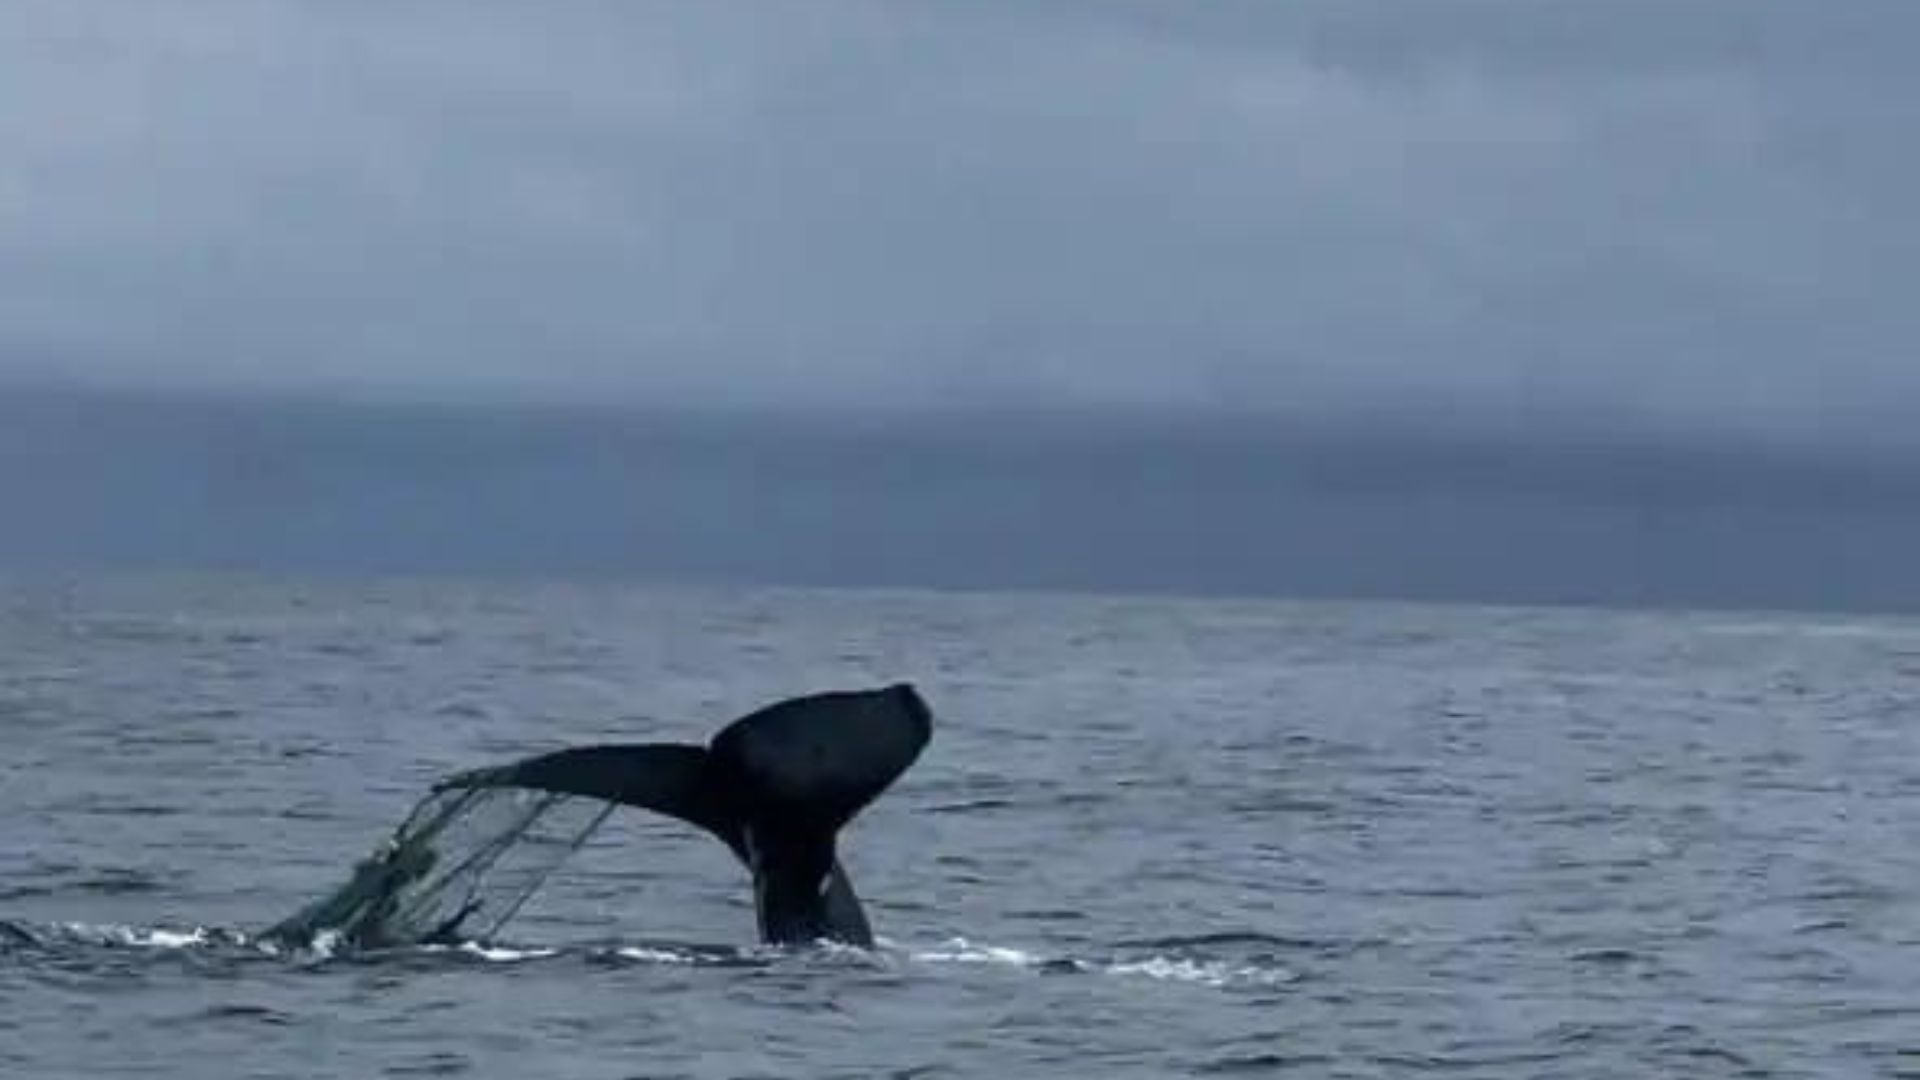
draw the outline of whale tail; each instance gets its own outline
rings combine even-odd
[[[761,939],[773,944],[827,939],[865,947],[873,942],[868,922],[835,851],[838,832],[912,764],[931,737],[931,711],[911,685],[899,684],[876,690],[822,693],[775,703],[727,725],[706,747],[660,743],[578,747],[443,780],[436,791],[509,787],[592,798],[667,814],[703,828],[725,843],[751,871]]]

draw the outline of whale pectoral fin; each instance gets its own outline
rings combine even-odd
[[[733,821],[724,804],[724,794],[709,781],[709,752],[700,746],[661,743],[578,747],[530,758],[505,766],[464,773],[441,782],[440,787],[519,787],[594,798],[656,811],[688,822],[729,839]]]

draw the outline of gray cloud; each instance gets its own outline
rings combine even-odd
[[[45,2],[14,5],[0,61],[0,375],[136,383],[351,388],[443,396],[530,395],[660,402],[1046,403],[1412,412],[1448,419],[1545,415],[1817,437],[1899,432],[1920,420],[1919,315],[1908,297],[1919,274],[1920,78],[1898,45],[1920,31],[1920,10],[1907,3],[1475,0],[1413,4],[570,3],[559,5]]]

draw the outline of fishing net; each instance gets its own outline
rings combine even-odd
[[[429,794],[341,889],[266,932],[266,937],[310,942],[327,933],[355,946],[372,947],[455,940],[486,940],[509,921],[554,871],[589,838],[617,805],[604,800],[516,787],[452,787]]]

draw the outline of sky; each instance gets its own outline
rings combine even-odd
[[[339,573],[605,574],[831,585],[1021,586],[1510,601],[1920,609],[1920,302],[1919,5],[1909,0],[1221,0],[482,3],[447,0],[11,0],[0,33],[0,550],[0,570],[120,567]]]
[[[13,0],[0,45],[0,382],[316,393],[402,399],[854,408],[1069,408],[1411,418],[1444,426],[1682,432],[1805,443],[1899,442],[1920,426],[1919,281],[1920,8],[1907,0],[1506,0],[829,2],[299,3],[286,0]]]

